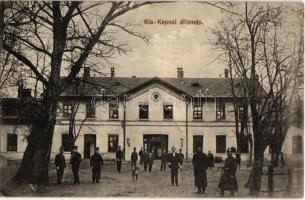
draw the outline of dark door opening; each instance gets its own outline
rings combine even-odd
[[[154,155],[155,159],[160,159],[162,155],[162,151],[165,150],[167,153],[168,149],[168,135],[160,134],[150,134],[146,135],[143,135],[143,145],[145,150],[146,148],[148,152],[153,152],[153,157]]]
[[[193,153],[195,153],[197,148],[200,147],[203,151],[203,136],[198,135],[194,135],[193,138]]]
[[[96,135],[92,134],[85,134],[84,139],[84,158],[86,159],[90,158],[93,154],[95,150],[96,144]]]

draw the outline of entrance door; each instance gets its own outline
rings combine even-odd
[[[200,147],[203,151],[203,136],[201,135],[194,135],[193,138],[193,153],[195,153],[197,148]]]
[[[85,134],[84,141],[85,142],[84,145],[84,157],[85,159],[90,158],[93,154],[95,150],[96,144],[96,135],[92,134]]]
[[[168,135],[160,134],[148,134],[143,136],[143,145],[145,150],[146,148],[148,152],[153,152],[153,154],[156,159],[160,159],[162,155],[162,151],[165,150],[167,153],[168,147]]]

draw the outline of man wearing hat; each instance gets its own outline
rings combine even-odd
[[[91,157],[90,162],[90,166],[92,169],[92,179],[93,183],[99,183],[99,179],[101,178],[101,166],[103,166],[103,159],[99,152],[99,148],[97,147],[95,148],[95,152]]]
[[[177,187],[178,185],[178,174],[180,167],[180,157],[176,152],[176,148],[174,147],[172,147],[172,152],[169,156],[168,164],[170,169],[171,169],[171,183],[173,187],[174,184],[174,182]]]
[[[205,194],[205,190],[207,186],[207,173],[206,171],[209,165],[208,158],[205,153],[203,153],[201,148],[199,146],[196,150],[196,153],[194,154],[192,162],[194,167],[195,186],[197,186],[198,190],[197,194],[198,193],[202,193]]]
[[[80,184],[79,177],[78,172],[79,174],[79,169],[80,163],[82,159],[81,155],[78,151],[77,153],[77,146],[74,146],[72,150],[70,161],[70,163],[71,165],[74,178],[74,184]]]
[[[223,198],[224,194],[225,189],[226,190],[230,190],[231,194],[231,196],[234,196],[234,191],[237,191],[238,189],[237,181],[236,176],[236,172],[237,168],[236,161],[233,157],[231,148],[230,147],[227,151],[227,157],[225,160],[224,165],[222,171],[222,173],[218,187],[221,191],[221,195]]]

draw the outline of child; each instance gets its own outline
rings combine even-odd
[[[132,174],[132,179],[133,181],[137,181],[138,177],[139,167],[133,167]]]

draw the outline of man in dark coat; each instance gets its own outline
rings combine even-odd
[[[81,154],[78,152],[77,151],[77,146],[74,146],[72,150],[70,161],[71,167],[72,167],[72,171],[74,178],[74,184],[80,184],[79,177],[79,169],[80,163],[82,160]]]
[[[141,148],[139,152],[140,162],[141,166],[143,163],[143,155],[144,153],[142,147]]]
[[[145,171],[147,171],[148,161],[148,154],[146,149],[145,148],[143,155],[144,170]]]
[[[236,156],[236,161],[237,167],[240,171],[241,163],[241,155],[239,151],[237,151]]]
[[[183,162],[184,158],[184,154],[182,153],[182,149],[179,149],[179,154],[178,154],[180,159],[179,163],[180,161],[180,166],[182,167]]]
[[[214,167],[214,156],[213,155],[209,150],[208,155],[209,167],[210,169]]]
[[[180,167],[180,157],[176,152],[176,148],[174,147],[172,147],[172,152],[169,156],[168,163],[169,167],[171,170],[171,183],[173,187],[174,184],[174,182],[177,187],[178,185],[178,174]]]
[[[195,154],[194,154],[192,162],[193,164],[194,169],[195,185],[196,186],[198,187],[198,192],[196,193],[201,193],[205,194],[205,190],[207,186],[207,173],[206,171],[209,165],[208,159],[206,155],[206,154],[203,153],[201,148],[199,147],[198,147]]]
[[[225,160],[223,170],[222,168],[222,173],[218,187],[221,191],[221,196],[224,196],[224,191],[226,190],[230,190],[231,194],[231,196],[234,196],[234,191],[237,191],[238,189],[237,181],[236,176],[236,168],[237,170],[236,161],[232,155],[231,149],[228,149],[227,152],[227,156],[228,156]]]
[[[55,163],[57,175],[57,183],[60,185],[62,185],[62,180],[64,172],[65,167],[66,169],[66,164],[64,155],[63,154],[64,152],[63,147],[60,147],[60,153],[58,153],[55,157]]]
[[[118,145],[118,150],[116,151],[116,155],[117,169],[118,172],[121,173],[121,168],[123,156],[123,151],[121,151],[121,147],[119,146]]]
[[[152,153],[151,151],[148,156],[148,167],[149,165],[148,171],[151,172],[152,170],[152,168],[154,160]]]
[[[101,166],[103,166],[103,159],[99,152],[99,148],[97,147],[96,146],[95,152],[91,157],[90,161],[90,165],[92,169],[92,179],[93,183],[99,183],[99,179],[101,178]]]
[[[136,150],[136,147],[134,147],[134,150],[131,155],[131,170],[135,168],[137,163],[138,158],[138,154]]]
[[[168,156],[166,152],[166,150],[163,150],[161,158],[161,166],[160,171],[163,171],[161,170],[165,171],[166,169],[166,164]]]

